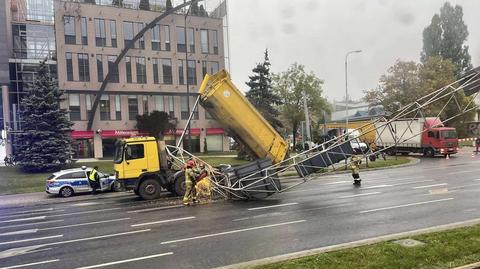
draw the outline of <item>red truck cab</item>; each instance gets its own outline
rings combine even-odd
[[[436,154],[446,155],[449,154],[454,154],[458,153],[458,139],[456,129],[451,127],[445,127],[443,123],[437,118],[426,118],[424,125],[424,131],[422,134],[422,147],[424,150],[425,155],[432,156],[432,157]]]

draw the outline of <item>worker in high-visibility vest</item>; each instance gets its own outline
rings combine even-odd
[[[188,160],[186,164],[185,171],[185,188],[186,186],[185,193],[183,199],[183,204],[186,206],[190,205],[190,200],[194,203],[198,203],[198,201],[196,195],[196,189],[195,187],[196,179],[199,174],[199,172],[197,168],[196,169],[196,164],[194,160]]]
[[[97,169],[98,171],[98,166],[95,166],[90,173],[88,178],[90,186],[92,189],[91,193],[93,194],[97,194],[96,190],[99,186],[99,177]]]
[[[361,179],[359,173],[361,161],[361,159],[355,155],[352,155],[350,164],[350,168],[352,172],[352,176],[354,179],[354,185],[356,186],[360,186],[361,184]]]

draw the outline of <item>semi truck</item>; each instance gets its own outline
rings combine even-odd
[[[199,99],[196,103],[200,103],[225,130],[230,135],[242,143],[262,161],[255,162],[233,172],[239,175],[244,171],[265,167],[283,161],[288,152],[288,144],[251,104],[232,82],[228,73],[223,70],[213,75],[206,75],[199,89],[198,95]],[[132,190],[145,200],[159,198],[162,187],[177,195],[183,195],[185,191],[184,175],[181,169],[175,168],[173,161],[167,154],[165,143],[152,137],[134,137],[117,141],[114,160],[114,168],[117,181],[125,190]]]
[[[451,127],[446,127],[439,118],[419,118],[417,119],[406,119],[393,121],[386,125],[381,121],[375,122],[376,144],[379,149],[385,149],[387,154],[394,155],[397,153],[406,154],[411,153],[421,153],[427,156],[433,157],[436,155],[445,155],[456,154],[458,151],[458,141],[456,129]]]

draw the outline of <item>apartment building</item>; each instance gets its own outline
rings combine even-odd
[[[145,34],[121,60],[117,67],[113,64],[121,52],[137,33],[158,16],[159,12],[138,9],[138,0],[123,1],[123,6],[115,5],[115,1],[95,1],[12,0],[11,4],[17,4],[17,11],[21,8],[27,10],[35,4],[47,14],[42,21],[33,23],[36,27],[49,27],[41,30],[38,39],[44,38],[40,53],[29,55],[31,48],[28,42],[38,31],[29,33],[28,29],[32,24],[32,20],[25,20],[25,27],[12,19],[11,23],[14,40],[16,39],[15,31],[21,32],[26,27],[27,44],[24,51],[27,55],[13,55],[12,61],[21,58],[48,58],[52,72],[57,74],[59,87],[65,91],[65,100],[62,106],[68,110],[70,118],[74,124],[72,136],[78,158],[107,158],[112,156],[116,139],[144,134],[135,128],[137,115],[149,113],[155,110],[167,112],[175,119],[177,130],[164,135],[168,144],[176,144],[194,103],[199,86],[205,74],[214,73],[223,68],[225,63],[222,19],[213,17],[204,12],[199,15],[188,15],[186,21],[184,14],[172,14],[162,20]],[[228,139],[224,130],[200,106],[195,112],[191,124],[192,152],[203,152],[206,142],[208,151],[219,151],[228,150]],[[100,86],[106,78],[107,73],[110,73],[106,90],[101,97],[97,111],[93,111],[92,106]],[[88,131],[87,124],[91,113],[95,113],[93,127]],[[162,10],[161,2],[153,0],[155,9]],[[21,131],[21,125],[14,128]],[[17,3],[27,3],[22,7]],[[25,89],[17,89],[18,94]],[[187,83],[190,87],[187,95]],[[21,124],[21,119],[14,122]],[[11,89],[14,82],[10,82]],[[24,83],[17,83],[24,87]],[[10,89],[10,96],[14,90]]]

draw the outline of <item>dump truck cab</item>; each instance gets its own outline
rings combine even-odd
[[[153,137],[135,137],[117,141],[115,149],[114,164],[115,175],[118,183],[126,190],[132,190],[146,200],[158,198],[162,187],[171,191],[173,190],[174,182],[173,171],[169,170],[165,154],[161,154],[164,150],[163,141],[158,141]],[[162,162],[162,156],[165,158]]]

